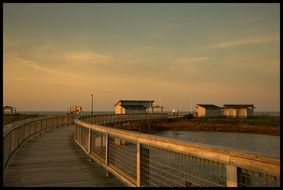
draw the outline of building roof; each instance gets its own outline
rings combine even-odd
[[[155,101],[153,100],[120,100],[115,104],[113,105],[115,106],[121,102],[121,104],[125,103],[129,103],[127,102],[132,103],[138,103],[136,104],[143,103],[152,103]]]
[[[245,108],[255,108],[253,104],[224,104],[224,107],[222,108],[232,108],[236,109]]]
[[[17,108],[10,106],[3,106],[3,110],[10,109],[16,110],[15,109]]]
[[[213,104],[196,104],[199,106],[203,107],[207,109],[212,109],[213,110],[217,109],[221,109],[221,107],[219,107]]]

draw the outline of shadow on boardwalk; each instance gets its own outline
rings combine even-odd
[[[117,179],[111,175],[111,177],[106,177],[106,171],[94,162],[89,162],[87,157],[84,153],[75,143],[73,139],[74,127],[59,128],[32,139],[25,144],[16,154],[12,159],[3,177],[3,186],[47,186],[51,187],[76,186],[104,187],[125,186]]]

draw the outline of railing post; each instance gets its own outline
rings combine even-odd
[[[67,127],[67,116],[65,116],[64,121],[65,121],[65,125],[63,126]]]
[[[136,167],[136,175],[137,177],[136,186],[139,187],[141,186],[141,177],[140,173],[141,175],[140,168],[141,168],[140,165],[141,158],[140,155],[141,157],[140,150],[140,144],[141,143],[137,142],[137,155],[135,156],[137,156],[136,160],[137,158]]]
[[[238,176],[237,167],[235,166],[230,165],[226,165],[226,169],[227,183],[227,187],[238,187]]]
[[[78,129],[77,128],[77,124],[75,124],[75,140],[78,140],[77,135],[78,135],[77,131]]]
[[[106,134],[106,139],[105,148],[106,146],[105,155],[105,164],[107,168],[109,165],[109,136],[110,135]],[[109,177],[110,176],[108,170],[106,172],[106,176]]]
[[[91,128],[89,128],[88,142],[88,152],[90,155],[91,151]]]

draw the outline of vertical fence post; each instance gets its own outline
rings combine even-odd
[[[107,168],[109,165],[109,135],[107,134],[105,134],[106,141],[105,144],[105,149],[106,147],[105,154],[105,164]],[[107,169],[106,171],[106,176],[109,177],[110,175]]]
[[[77,124],[75,124],[75,140],[77,140]]]
[[[64,127],[67,127],[67,116],[65,116],[64,119]]]
[[[91,151],[91,128],[89,128],[88,141],[88,152],[90,155]]]
[[[141,164],[140,160],[141,162],[140,155],[141,157],[140,150],[140,144],[141,143],[137,142],[137,155],[135,156],[137,156],[136,160],[137,158],[136,167],[136,173],[137,177],[136,186],[139,187],[141,186],[141,182],[140,173],[141,175],[140,168],[141,168],[140,165],[141,167],[140,162]]]
[[[238,176],[237,167],[235,166],[230,165],[226,165],[226,169],[227,181],[227,187],[238,187]]]

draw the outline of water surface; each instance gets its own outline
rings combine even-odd
[[[203,131],[199,132],[191,131],[155,131],[150,133],[156,135],[160,136],[167,137],[174,139],[182,140],[186,141],[219,146],[225,149],[232,150],[238,150],[246,152],[251,152],[257,154],[275,158],[280,158],[280,137],[276,136],[257,134],[243,133],[221,132],[211,132]]]

